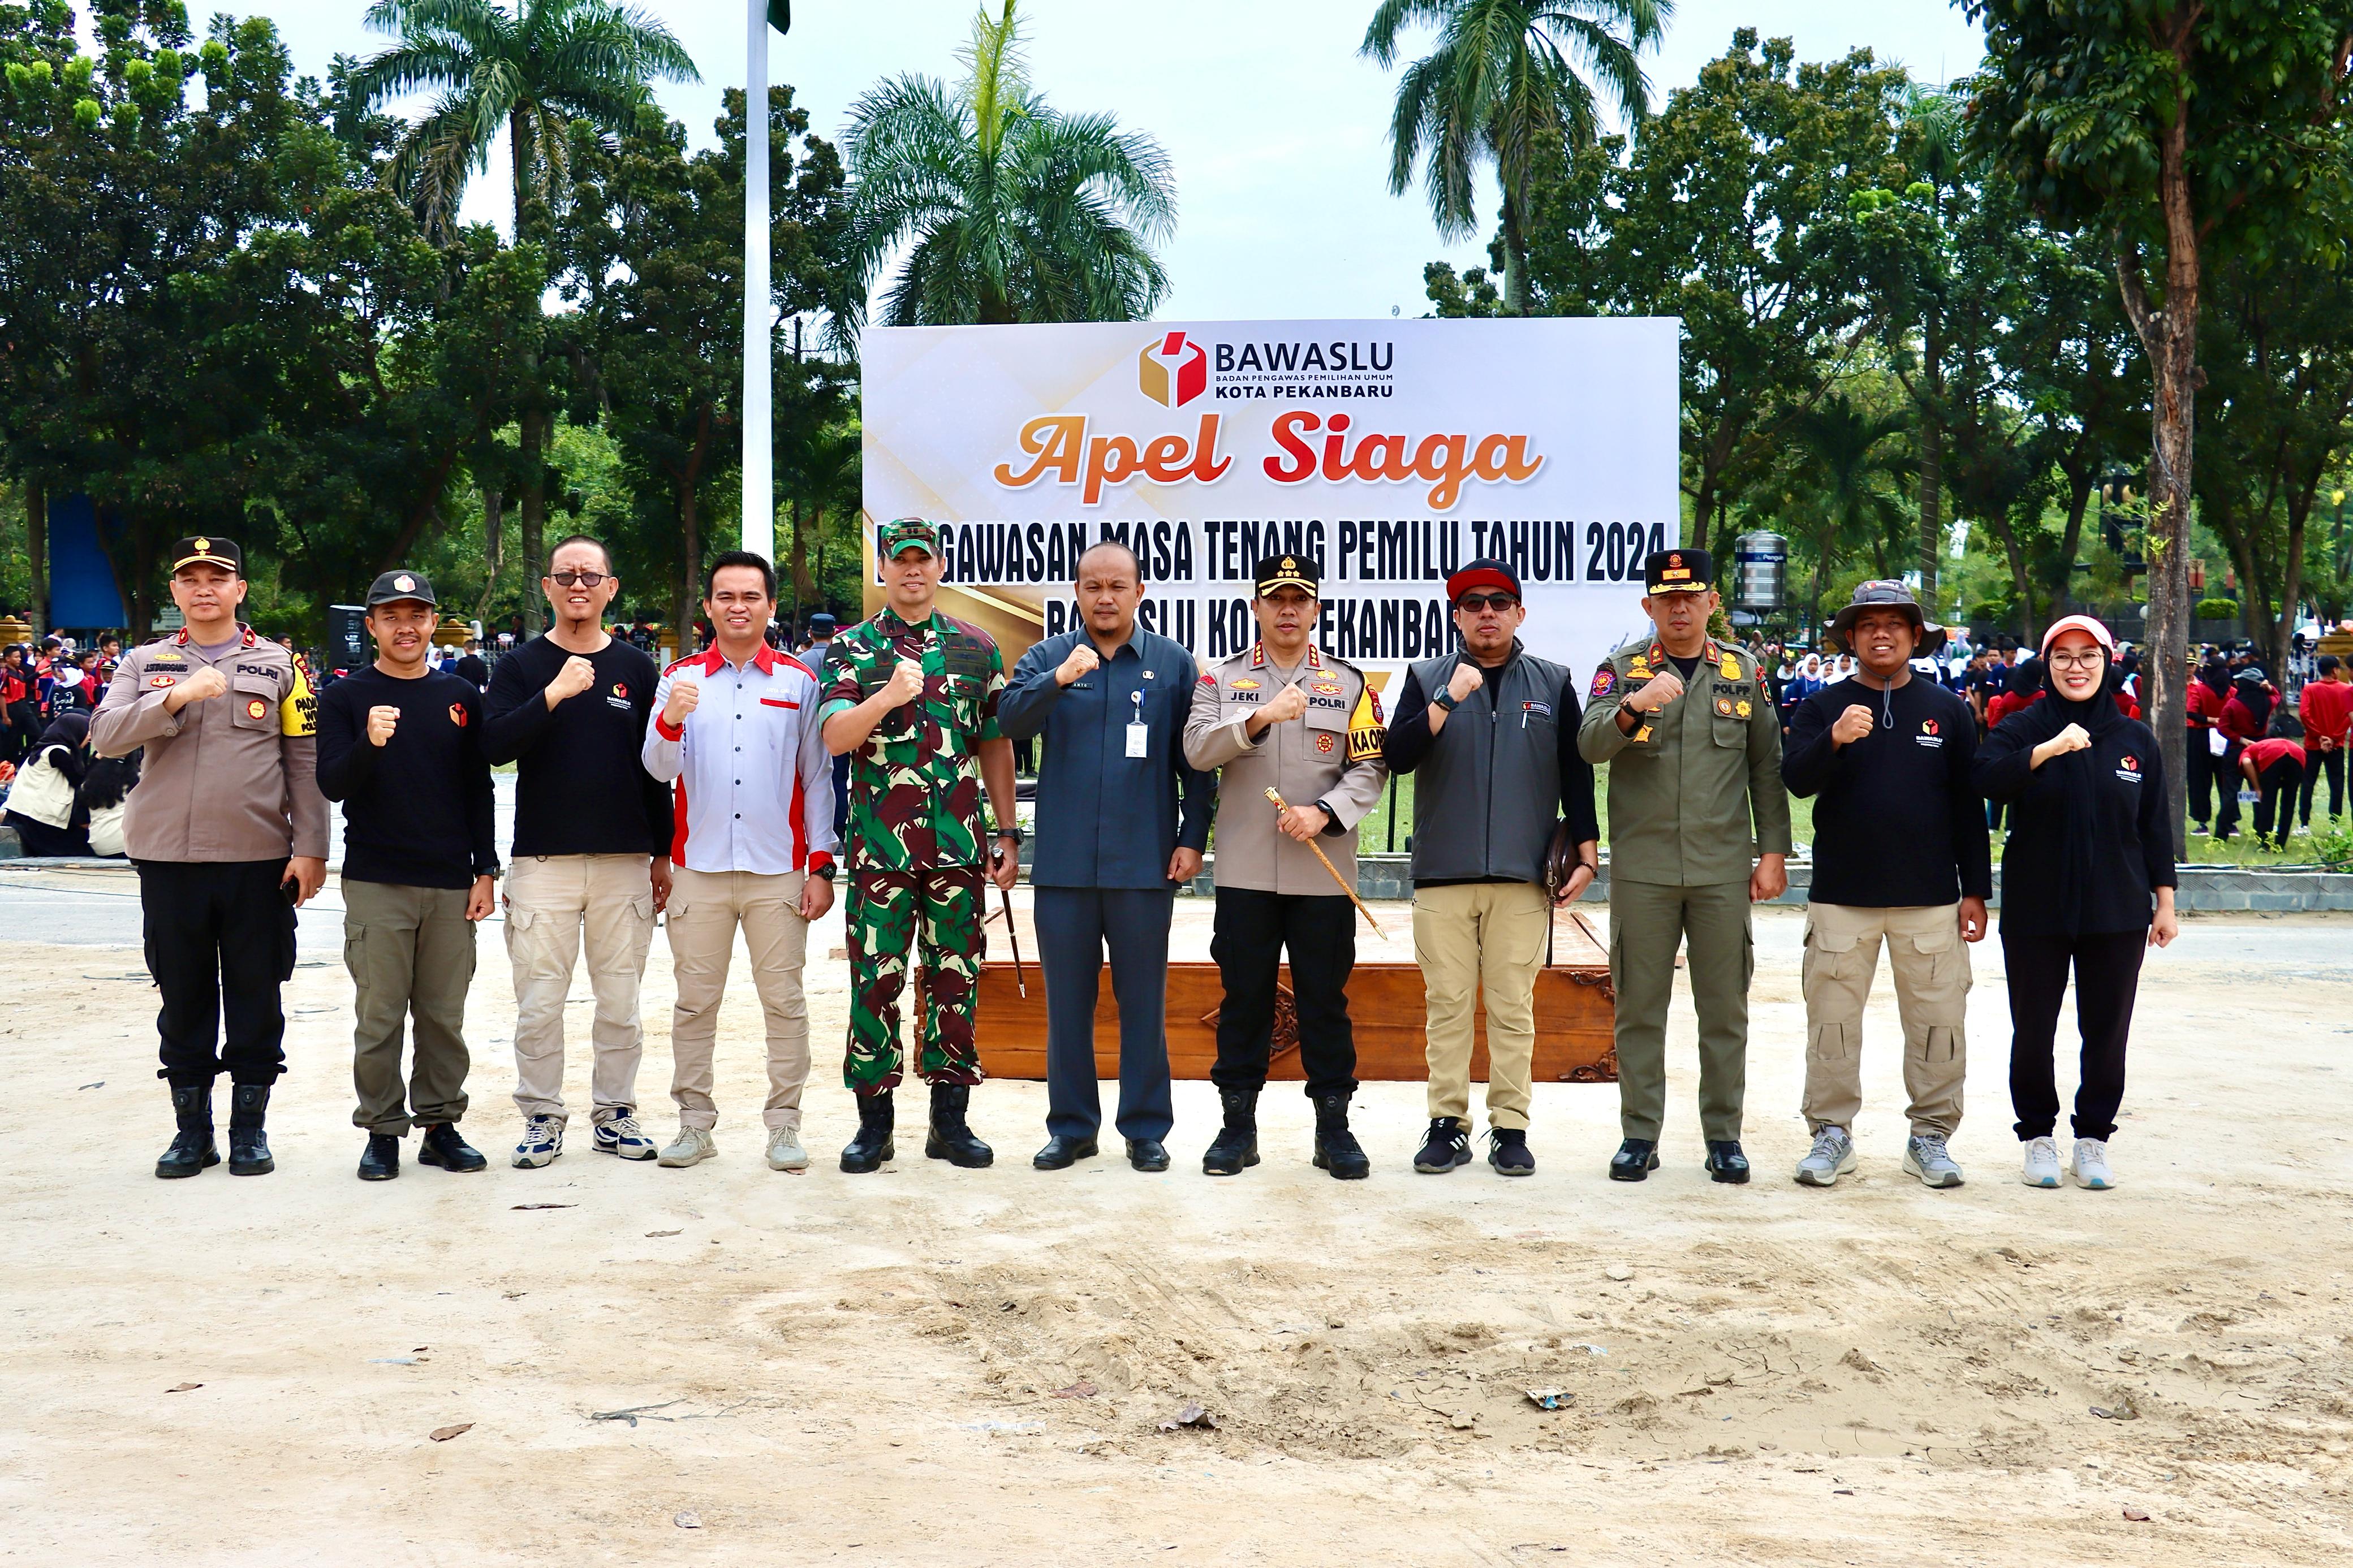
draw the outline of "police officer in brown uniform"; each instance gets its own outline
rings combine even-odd
[[[141,781],[126,803],[125,847],[140,875],[146,960],[160,994],[161,1077],[170,1085],[178,1133],[155,1169],[159,1178],[187,1177],[217,1162],[212,1111],[212,1081],[225,1069],[233,1080],[229,1171],[256,1175],[274,1169],[264,1130],[271,1086],[283,1069],[281,987],[295,963],[295,910],[322,886],[329,839],[328,808],[314,782],[316,700],[290,648],[262,638],[236,618],[247,591],[237,545],[215,536],[182,539],[172,551],[171,593],[185,621],[182,631],[135,648],[122,659],[92,722],[91,743],[101,756],[121,756],[145,747]]]
[[[1312,560],[1282,554],[1259,563],[1252,607],[1262,636],[1250,648],[1208,668],[1196,685],[1185,736],[1186,759],[1197,770],[1220,772],[1216,850],[1217,904],[1212,950],[1224,984],[1213,1079],[1223,1104],[1223,1128],[1203,1158],[1207,1174],[1236,1174],[1257,1161],[1255,1106],[1269,1066],[1279,963],[1288,950],[1302,1063],[1317,1118],[1314,1164],[1341,1180],[1367,1176],[1370,1163],[1347,1126],[1356,1058],[1345,990],[1355,955],[1355,907],[1310,846],[1318,844],[1353,886],[1356,825],[1379,800],[1388,774],[1380,752],[1385,728],[1377,699],[1359,670],[1314,647],[1319,574]],[[1265,795],[1271,786],[1289,804],[1281,811]]]

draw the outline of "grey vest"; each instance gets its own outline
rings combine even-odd
[[[1494,687],[1499,705],[1491,705],[1485,683],[1456,707],[1415,773],[1415,826],[1411,866],[1415,882],[1483,879],[1542,882],[1546,850],[1559,814],[1558,703],[1567,678],[1565,668],[1518,651]],[[1422,691],[1433,697],[1444,690],[1461,658],[1451,653],[1411,667]]]

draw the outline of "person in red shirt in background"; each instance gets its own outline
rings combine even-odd
[[[2237,763],[2243,777],[2260,793],[2253,817],[2258,845],[2268,842],[2284,850],[2293,823],[2294,810],[2306,770],[2306,753],[2296,739],[2303,728],[2293,715],[2284,712],[2277,715],[2265,736],[2246,743]]]
[[[2303,825],[2309,829],[2314,797],[2320,774],[2325,770],[2328,779],[2328,816],[2334,817],[2344,813],[2345,757],[2348,744],[2353,744],[2353,678],[2337,655],[2321,655],[2316,665],[2318,679],[2303,686],[2299,705],[2308,754],[2300,795],[2298,816]]]
[[[2236,776],[2226,752],[2219,754],[2212,750],[2211,733],[2218,730],[2231,688],[2226,663],[2210,649],[2186,690],[2186,709],[2189,734],[2186,774],[2189,815],[2192,831],[2205,836],[2211,820],[2226,839],[2235,829],[2238,818]]]

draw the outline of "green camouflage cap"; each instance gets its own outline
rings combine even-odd
[[[935,557],[939,552],[938,529],[932,521],[919,518],[902,518],[887,522],[879,530],[877,546],[879,556],[884,561],[893,560],[908,547],[918,547]]]

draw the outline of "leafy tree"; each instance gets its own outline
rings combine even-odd
[[[882,321],[892,325],[1136,320],[1148,316],[1166,292],[1167,280],[1151,248],[1173,231],[1176,201],[1169,160],[1151,137],[1120,131],[1109,114],[1064,114],[1031,89],[1019,43],[1016,0],[1004,0],[1000,15],[976,14],[963,80],[953,89],[934,79],[907,74],[871,88],[853,103],[845,147],[854,184],[848,250],[854,289],[839,321],[844,333],[856,326],[870,289],[893,257],[907,252],[883,300]]]
[[[1527,237],[1536,165],[1550,139],[1572,150],[1592,147],[1600,136],[1602,94],[1630,127],[1638,127],[1647,115],[1649,86],[1638,56],[1659,45],[1672,0],[1381,0],[1358,50],[1387,70],[1397,62],[1400,35],[1416,25],[1435,24],[1440,34],[1431,53],[1409,66],[1399,79],[1389,132],[1391,194],[1401,195],[1410,186],[1415,163],[1423,162],[1425,190],[1439,232],[1450,240],[1469,236],[1477,225],[1475,182],[1481,164],[1493,161],[1502,189],[1500,244],[1504,258],[1503,313],[1521,317],[1530,313]]]
[[[1968,16],[1986,26],[1987,57],[1971,95],[1973,139],[2054,223],[2113,233],[2120,294],[2149,361],[2152,386],[2149,713],[2166,758],[2171,816],[2184,821],[2184,700],[2189,613],[2189,556],[2201,292],[2209,260],[2242,250],[2259,258],[2300,245],[2316,189],[2338,180],[2336,147],[2353,24],[2342,5],[2318,0],[1961,0]],[[2160,275],[2153,280],[2144,258],[2155,255]]]
[[[666,26],[645,13],[612,0],[518,0],[512,10],[492,0],[376,0],[365,16],[370,27],[401,40],[351,72],[351,93],[363,109],[418,90],[438,94],[429,110],[402,137],[386,176],[414,205],[429,237],[446,242],[470,174],[484,169],[498,132],[510,134],[515,244],[551,240],[555,212],[570,184],[575,123],[614,136],[632,127],[651,80],[699,81],[695,66]],[[523,572],[533,580],[541,574],[547,482],[543,467],[554,408],[544,395],[531,398],[520,411],[518,453]],[[541,612],[534,603],[526,624],[536,629]]]

